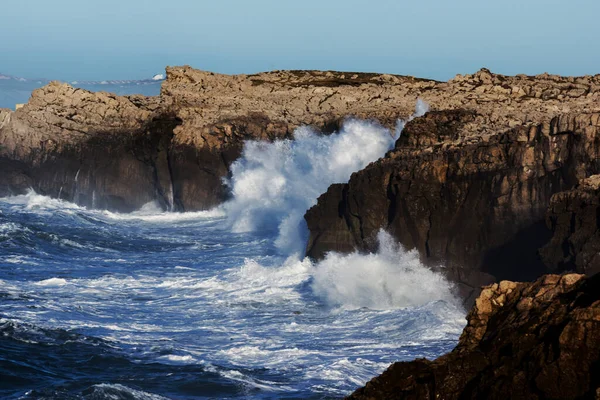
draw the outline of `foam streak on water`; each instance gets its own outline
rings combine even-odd
[[[134,214],[122,214],[92,210],[32,193],[0,200],[0,380],[1,398],[98,399],[224,398],[297,399],[341,397],[385,369],[393,361],[418,357],[434,358],[453,347],[464,324],[464,311],[457,305],[448,282],[419,263],[417,254],[399,247],[384,231],[379,234],[380,250],[373,254],[330,254],[319,263],[299,257],[295,248],[283,241],[287,234],[302,241],[296,214],[310,205],[320,188],[307,182],[322,175],[329,180],[346,179],[350,170],[368,163],[353,146],[368,147],[373,124],[352,127],[324,141],[312,133],[297,133],[298,143],[252,144],[231,179],[236,197],[224,208],[198,213],[163,213],[150,204]],[[389,144],[383,133],[372,140],[383,153]],[[258,176],[269,171],[266,165],[277,166],[280,178]],[[346,145],[350,160],[327,147]],[[272,180],[277,184],[271,193],[263,183]],[[259,162],[258,154],[270,156],[270,161]],[[245,214],[242,205],[254,210]],[[334,159],[337,166],[326,165]]]

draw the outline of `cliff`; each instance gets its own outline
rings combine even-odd
[[[93,207],[130,211],[156,199],[166,208],[185,210],[207,209],[221,203],[227,194],[221,180],[227,176],[229,166],[240,154],[245,139],[271,140],[290,136],[297,126],[307,124],[327,132],[335,130],[343,119],[350,115],[362,118],[375,118],[392,127],[399,116],[409,116],[420,93],[434,83],[409,77],[374,74],[352,74],[310,71],[280,71],[251,75],[230,76],[195,70],[188,67],[167,68],[167,80],[163,83],[160,96],[153,98],[138,96],[122,97],[107,93],[93,93],[55,82],[35,91],[27,104],[14,113],[4,109],[0,114],[0,167],[3,173],[0,179],[0,196],[24,192],[29,186],[41,193]]]
[[[574,189],[555,194],[551,199],[547,215],[547,224],[553,233],[553,237],[541,250],[541,255],[545,263],[554,271],[574,271],[591,275],[600,272],[600,175],[594,175],[581,181]]]
[[[200,71],[187,67],[169,68],[159,96],[155,98],[136,96],[121,97],[106,93],[92,93],[54,82],[34,92],[29,102],[16,112],[3,111],[0,126],[0,164],[5,172],[0,180],[0,195],[23,192],[29,186],[42,193],[90,206],[130,211],[151,200],[158,200],[163,206],[181,210],[207,209],[219,203],[228,195],[221,179],[227,176],[229,166],[240,154],[244,140],[289,137],[297,126],[307,124],[327,132],[334,131],[347,116],[375,119],[392,128],[398,118],[407,118],[420,96],[437,109],[474,108],[483,116],[476,130],[485,135],[500,125],[514,126],[548,119],[549,115],[569,112],[574,107],[579,112],[595,110],[599,77],[563,78],[546,75],[534,77],[505,77],[483,70],[472,76],[458,77],[448,83],[393,75],[310,71],[277,71],[252,75],[229,76]],[[527,103],[526,112],[521,107]]]
[[[326,251],[374,250],[374,237],[380,228],[386,229],[408,248],[417,248],[426,262],[433,266],[445,265],[442,270],[459,283],[461,295],[473,299],[480,285],[503,279],[532,280],[549,270],[537,253],[551,237],[544,220],[552,195],[574,186],[578,180],[599,172],[598,154],[600,121],[597,77],[571,78],[544,75],[535,77],[503,77],[482,70],[473,76],[459,77],[420,96],[432,106],[433,111],[408,123],[393,149],[385,157],[353,175],[348,183],[331,186],[305,217],[311,232],[306,254],[320,259]]]
[[[348,399],[508,399],[597,399],[600,395],[600,281],[600,274],[586,279],[582,274],[547,275],[532,283],[517,283],[505,281],[484,288],[467,318],[468,322],[455,349],[434,361],[420,359],[410,362],[396,362],[383,373],[352,394]]]
[[[353,175],[349,182],[333,185],[306,215],[310,236],[306,254],[318,259],[327,251],[373,250],[375,232],[384,227],[407,248],[417,248],[427,263],[444,271],[458,283],[464,297],[473,299],[480,285],[500,279],[531,280],[548,271],[574,267],[570,260],[557,261],[558,254],[540,259],[538,251],[554,235],[544,220],[553,195],[573,188],[579,181],[599,172],[598,137],[600,122],[600,76],[564,77],[545,74],[534,76],[503,76],[484,70],[443,82],[384,74],[307,71],[277,71],[252,75],[221,75],[185,67],[169,68],[158,98],[93,93],[54,82],[34,92],[28,104],[16,111],[0,110],[0,196],[24,192],[31,187],[41,193],[93,207],[131,211],[154,199],[166,209],[196,210],[214,207],[228,196],[223,182],[233,161],[239,156],[245,140],[288,138],[298,125],[309,124],[326,133],[335,130],[347,116],[377,120],[389,128],[412,113],[418,97],[426,101],[433,111],[408,123],[396,146],[387,156]]]

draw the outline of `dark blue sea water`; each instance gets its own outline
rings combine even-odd
[[[450,283],[420,264],[417,252],[403,250],[384,231],[379,234],[379,253],[342,255],[333,253],[318,263],[303,258],[300,251],[306,242],[302,216],[331,182],[348,180],[349,174],[384,154],[394,140],[379,127],[358,122],[348,125],[340,134],[324,137],[305,132],[297,134],[296,140],[267,144],[249,143],[241,160],[232,167],[232,201],[213,211],[177,214],[159,211],[152,203],[132,215],[85,209],[68,202],[32,193],[0,199],[0,399],[241,399],[321,399],[342,397],[383,371],[393,361],[423,357],[434,358],[452,349],[464,325],[464,312],[453,297]]]

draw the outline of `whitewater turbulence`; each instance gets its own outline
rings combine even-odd
[[[382,230],[378,235],[379,249],[377,253],[363,254],[356,252],[347,255],[343,255],[333,252],[327,254],[325,258],[317,264],[314,273],[313,290],[315,294],[325,299],[330,305],[348,308],[391,309],[420,306],[436,300],[441,300],[451,303],[456,303],[450,283],[439,273],[434,272],[422,265],[417,250],[407,251],[386,232]]]
[[[293,140],[279,140],[272,142],[247,141],[241,158],[231,166],[232,178],[228,181],[233,198],[223,206],[235,232],[266,231],[276,232],[275,244],[283,255],[303,253],[307,237],[307,230],[303,217],[306,211],[316,203],[318,198],[331,184],[347,182],[352,173],[360,170],[382,157],[392,148],[404,125],[404,121],[399,121],[395,133],[374,122],[369,121],[349,120],[344,123],[340,131],[329,135],[320,134],[309,127],[301,127],[295,131]],[[428,105],[419,99],[415,113],[409,119],[423,115],[428,109]]]
[[[391,309],[419,306],[438,300],[454,302],[450,284],[441,274],[433,272],[422,264],[416,251],[407,251],[383,231],[378,234],[379,252],[371,254],[354,253],[347,255],[329,253],[324,260],[316,263],[301,257],[307,238],[307,228],[303,217],[306,211],[317,202],[317,198],[332,184],[348,181],[352,173],[383,156],[391,149],[404,126],[404,121],[399,121],[394,133],[377,124],[367,121],[350,120],[345,123],[339,132],[329,135],[321,135],[307,127],[299,128],[294,135],[294,140],[283,140],[272,142],[247,142],[242,156],[232,167],[232,176],[229,182],[234,197],[222,207],[235,232],[262,232],[275,237],[275,246],[287,259],[279,268],[286,271],[295,270],[293,276],[312,281],[313,291],[331,306],[349,308]],[[253,260],[247,262],[242,270],[278,275],[275,269],[262,267]],[[415,113],[408,120],[423,115],[428,109],[427,104],[419,100]],[[246,281],[253,282],[252,278],[246,276]]]
[[[329,254],[320,262],[302,257],[307,235],[303,214],[332,183],[348,181],[351,174],[387,153],[400,131],[392,132],[372,122],[351,120],[337,133],[322,136],[304,127],[295,132],[295,139],[270,143],[248,142],[240,160],[233,165],[231,181],[232,200],[215,210],[183,213],[164,212],[151,203],[134,213],[124,214],[89,209],[34,193],[0,199],[0,352],[3,360],[0,364],[0,398],[108,398],[154,399],[191,397],[281,399],[341,398],[387,368],[391,362],[419,357],[436,358],[454,347],[464,325],[464,312],[455,299],[448,281],[422,264],[416,251],[407,251],[383,231],[378,234],[379,250],[374,253]]]

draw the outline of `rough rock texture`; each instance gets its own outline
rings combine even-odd
[[[565,78],[548,75],[505,77],[483,70],[472,76],[459,76],[447,83],[393,75],[308,71],[278,71],[253,75],[230,76],[195,70],[189,67],[167,68],[167,79],[163,84],[160,97],[152,98],[137,96],[121,97],[105,93],[92,93],[63,84],[53,83],[35,92],[30,101],[16,112],[0,111],[0,163],[4,172],[0,178],[0,195],[23,192],[29,186],[42,193],[88,205],[125,210],[135,209],[151,199],[181,210],[205,209],[220,203],[227,195],[222,179],[227,176],[230,164],[239,156],[244,140],[288,138],[296,127],[306,123],[327,132],[337,129],[344,118],[351,116],[375,119],[393,129],[398,118],[405,118],[412,112],[417,98],[422,97],[437,110],[471,108],[484,116],[473,123],[472,133],[483,136],[500,126],[516,126],[546,120],[552,115],[596,110],[600,77]]]
[[[0,110],[0,195],[23,192],[30,187],[41,193],[74,201],[84,205],[128,211],[137,208],[152,199],[181,210],[207,209],[219,203],[227,196],[221,180],[228,175],[228,167],[240,154],[244,140],[286,138],[300,125],[307,124],[329,132],[335,130],[345,117],[375,118],[392,127],[398,117],[409,115],[420,92],[435,83],[408,77],[373,74],[351,74],[309,71],[292,71],[232,76],[215,74],[186,67],[167,68],[167,77],[159,97],[147,98],[140,96],[121,97],[105,93],[92,93],[55,82],[34,92],[28,104],[14,112]]]
[[[153,121],[152,103],[144,98],[127,98],[105,93],[92,93],[55,82],[33,92],[30,101],[17,111],[5,114],[4,120],[0,125],[0,194],[20,193],[30,187],[42,193],[71,200],[84,205],[128,211],[155,199],[164,200],[170,188],[169,176],[159,169],[166,164],[166,150],[169,142],[170,128],[162,129],[163,121]]]
[[[333,185],[306,216],[311,234],[307,253],[319,259],[327,250],[373,250],[376,231],[386,228],[408,248],[416,247],[430,265],[445,265],[449,275],[461,284],[463,295],[472,299],[480,285],[498,279],[528,280],[548,271],[536,252],[552,236],[543,219],[552,194],[571,189],[579,180],[599,172],[600,76],[572,78],[547,75],[511,77],[493,74],[487,70],[441,82],[383,74],[300,71],[279,71],[250,75],[228,76],[181,67],[169,69],[159,97],[119,96],[76,89],[56,82],[34,92],[28,104],[16,111],[0,110],[0,195],[25,192],[30,186],[38,192],[94,207],[131,211],[154,199],[167,208],[182,210],[208,209],[224,200],[228,194],[222,182],[247,139],[271,140],[290,137],[295,128],[305,123],[327,132],[335,131],[347,116],[375,119],[390,129],[395,127],[397,119],[411,115],[418,97],[429,103],[433,111],[410,122],[388,156],[354,175],[348,184]]]
[[[319,259],[327,251],[374,250],[377,230],[385,228],[409,248],[417,248],[430,265],[441,264],[452,279],[461,283],[460,287],[463,297],[475,296],[479,286],[500,279],[531,280],[548,271],[536,251],[549,240],[551,233],[544,224],[545,214],[553,194],[570,188],[581,178],[600,172],[599,152],[600,106],[598,100],[598,77],[566,78],[545,75],[534,77],[503,77],[482,70],[475,75],[460,77],[420,94],[435,110],[408,123],[394,149],[382,159],[353,175],[347,184],[332,185],[305,217],[311,232],[306,254]]]
[[[547,275],[532,283],[517,283],[505,281],[484,288],[467,318],[468,322],[457,346],[452,352],[432,362],[425,359],[394,363],[383,373],[352,394],[349,399],[536,399],[598,399],[600,394],[600,274],[586,279],[582,274]]]
[[[545,263],[554,271],[560,271],[572,270],[590,275],[600,272],[600,175],[594,175],[586,179],[582,180],[576,188],[556,194],[552,197],[547,217],[547,226],[554,232],[551,240],[540,252]]]

